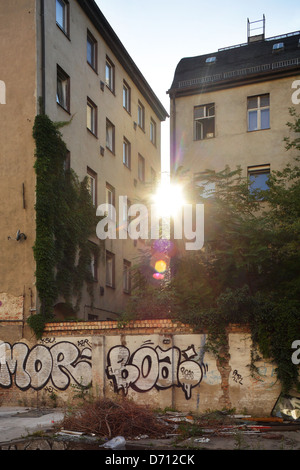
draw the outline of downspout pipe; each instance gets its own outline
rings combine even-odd
[[[45,5],[44,0],[40,0],[41,14],[41,58],[42,80],[42,91],[40,107],[40,113],[45,115],[46,111],[46,79],[45,68],[46,70],[45,63],[45,10]]]

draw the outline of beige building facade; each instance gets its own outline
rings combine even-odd
[[[88,177],[95,210],[101,204],[108,202],[116,206],[118,214],[119,196],[126,196],[132,205],[154,188],[154,180],[160,176],[161,123],[169,116],[96,4],[93,0],[5,0],[0,4],[1,96],[0,100],[1,212],[1,242],[0,328],[5,328],[9,339],[13,341],[23,336],[28,316],[39,311],[39,300],[35,285],[35,262],[32,248],[35,241],[35,144],[32,134],[35,117],[42,108],[52,121],[71,121],[61,129],[62,137],[67,146],[70,165],[80,180]],[[93,266],[95,299],[92,306],[87,292],[84,292],[78,318],[89,320],[116,319],[124,307],[130,291],[129,270],[137,253],[136,241],[128,240],[105,240],[105,255]],[[53,307],[57,315],[63,315],[59,305]],[[92,243],[101,243],[95,233]],[[57,304],[64,304],[64,299],[57,299]]]
[[[240,165],[244,176],[248,175],[257,187],[263,187],[271,171],[282,168],[292,156],[286,152],[283,139],[290,134],[286,123],[291,120],[289,108],[294,107],[299,109],[299,101],[297,93],[300,83],[300,62],[299,31],[267,39],[262,35],[255,37],[249,36],[247,43],[225,48],[202,56],[182,59],[176,69],[173,82],[169,91],[171,110],[171,165],[173,173],[181,167],[187,172],[190,179],[209,170],[222,171],[228,165],[233,171]]]

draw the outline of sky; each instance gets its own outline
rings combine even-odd
[[[262,19],[265,14],[266,22],[266,38],[300,30],[300,0],[255,0],[238,2],[231,0],[226,1],[222,0],[207,1],[199,0],[190,0],[186,2],[182,0],[96,0],[97,4],[134,61],[165,108],[169,112],[170,106],[167,91],[171,86],[177,64],[182,58],[195,56],[215,52],[220,48],[247,42],[247,17],[251,22]],[[169,168],[169,118],[162,126],[162,171],[167,172]]]

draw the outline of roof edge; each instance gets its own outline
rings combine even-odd
[[[169,115],[161,102],[133,60],[115,32],[97,5],[94,0],[77,0],[78,3],[83,10],[94,25],[102,37],[139,90],[146,99],[148,103],[152,108],[157,116],[161,121],[165,121]]]

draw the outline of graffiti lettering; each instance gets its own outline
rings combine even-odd
[[[69,387],[71,379],[85,387],[89,386],[91,382],[91,351],[89,347],[81,351],[73,343],[67,342],[60,342],[50,347],[40,344],[36,345],[30,350],[26,344],[21,343],[17,343],[12,346],[8,343],[0,343],[0,387],[9,388],[13,385],[13,375],[15,384],[18,388],[24,391],[29,389],[40,390],[46,386],[50,380],[55,388],[61,390],[65,390]]]
[[[239,371],[235,370],[233,372],[233,377],[232,377],[235,382],[241,384],[239,385],[243,385],[243,381],[242,383],[243,377],[237,372]]]
[[[159,390],[167,389],[173,386],[181,387],[185,394],[187,401],[191,398],[191,390],[202,382],[203,375],[206,371],[206,366],[190,359],[196,355],[193,345],[186,350],[182,352],[176,346],[165,351],[158,346],[154,349],[148,346],[143,346],[131,354],[127,347],[119,345],[112,348],[108,353],[106,373],[108,378],[113,381],[114,389],[116,393],[122,390],[126,396],[129,388],[141,393],[148,392],[154,387]],[[189,359],[181,361],[181,355]]]

